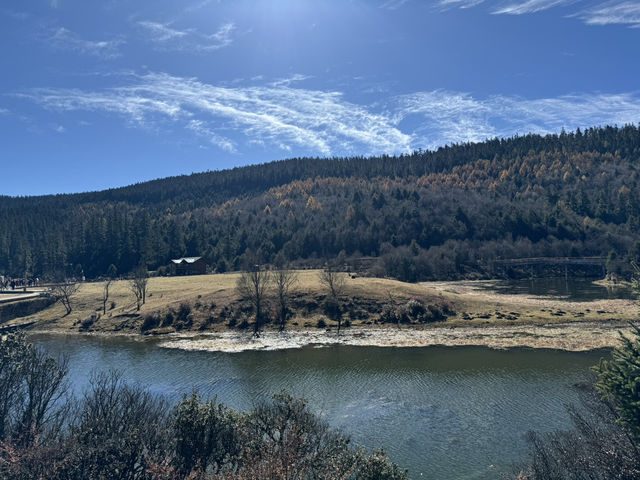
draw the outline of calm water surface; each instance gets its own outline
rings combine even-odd
[[[605,352],[587,353],[523,350],[498,351],[482,348],[390,348],[337,346],[328,348],[307,348],[280,351],[231,353],[195,352],[161,348],[152,340],[46,335],[33,336],[34,341],[55,355],[63,353],[69,356],[73,388],[78,392],[85,388],[91,371],[113,368],[120,369],[128,379],[138,382],[174,401],[195,390],[239,409],[249,409],[256,401],[284,389],[308,399],[311,406],[333,425],[352,435],[355,442],[370,447],[384,447],[394,461],[409,469],[411,479],[494,479],[527,454],[526,433],[530,430],[546,431],[567,426],[569,420],[563,405],[577,400],[572,384],[585,379],[589,369]]]
[[[498,281],[482,288],[506,294],[523,294],[541,296],[548,296],[570,301],[590,301],[604,299],[636,299],[630,288],[622,286],[606,286],[595,284],[592,279],[570,278],[536,278],[532,279]]]

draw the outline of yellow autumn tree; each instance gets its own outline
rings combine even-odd
[[[314,197],[310,195],[308,198],[306,205],[306,208],[312,210],[317,211],[321,211],[322,207],[321,203],[317,201]]]

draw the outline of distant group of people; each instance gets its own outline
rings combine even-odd
[[[38,286],[40,285],[40,279],[36,277],[32,278],[20,278],[16,279],[5,276],[0,275],[0,290],[12,290],[21,289]]]

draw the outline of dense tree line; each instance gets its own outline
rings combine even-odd
[[[419,151],[409,155],[366,158],[293,159],[229,170],[163,179],[122,188],[81,194],[18,198],[0,197],[0,272],[16,276],[103,276],[112,264],[124,275],[142,264],[154,270],[181,256],[203,255],[217,272],[241,267],[246,251],[258,252],[263,261],[318,265],[340,256],[354,263],[365,256],[378,259],[369,265],[373,272],[411,281],[426,279],[492,275],[492,262],[499,258],[538,256],[608,256],[608,269],[625,275],[629,262],[640,260],[640,242],[636,241],[640,222],[639,182],[640,128],[631,126],[609,127],[544,136],[534,135],[443,147],[435,151]]]
[[[59,479],[64,480],[145,480],[251,480],[259,478],[290,480],[318,479],[337,480],[406,480],[407,476],[380,451],[369,453],[351,443],[347,436],[329,427],[325,421],[312,412],[304,401],[283,393],[256,405],[250,412],[242,413],[231,409],[213,399],[206,400],[193,393],[171,408],[163,398],[153,395],[141,387],[129,384],[115,372],[93,374],[89,387],[80,400],[67,399],[66,364],[53,359],[18,335],[9,335],[0,339],[0,477],[7,480]]]

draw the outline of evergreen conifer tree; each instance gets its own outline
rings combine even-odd
[[[636,439],[640,441],[640,328],[633,324],[632,337],[621,334],[621,345],[613,350],[611,360],[604,360],[595,368],[599,375],[596,385],[599,392],[606,397],[612,400],[618,414],[620,423],[625,426]]]

